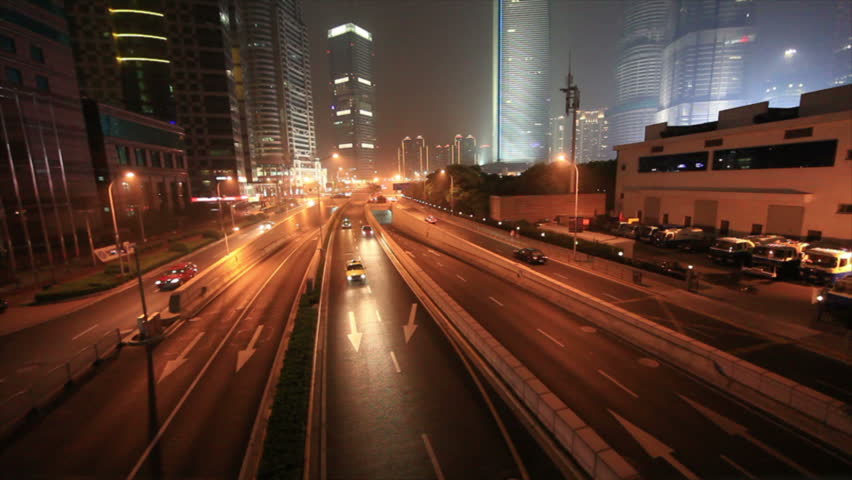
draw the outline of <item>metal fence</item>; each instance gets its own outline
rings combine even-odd
[[[6,434],[19,422],[33,412],[45,406],[68,386],[100,362],[118,349],[121,344],[120,330],[116,329],[106,333],[94,343],[85,347],[66,361],[54,367],[36,380],[28,387],[0,401],[0,434]]]

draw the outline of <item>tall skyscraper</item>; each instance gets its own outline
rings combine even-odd
[[[839,86],[848,84],[852,84],[852,31],[849,24],[852,13],[852,2],[841,0],[837,0],[835,7],[834,43],[833,56],[833,81],[831,86]]]
[[[233,49],[239,46],[238,40],[232,36],[231,21],[239,22],[239,4],[231,4],[232,10],[226,0],[186,0],[178,2],[165,2],[166,34],[169,38],[167,56],[171,61],[177,110],[177,123],[185,129],[186,152],[193,196],[215,197],[217,181],[229,175],[238,182],[224,182],[221,187],[222,193],[234,194],[245,191],[246,175],[243,151],[243,140],[234,72]]]
[[[608,135],[609,128],[605,110],[578,110],[577,115],[577,136],[576,149],[577,163],[587,163],[592,161],[607,160],[614,157],[615,153],[611,151],[611,146]]]
[[[452,151],[452,145],[448,144],[444,145],[439,144],[430,149],[430,155],[429,170],[432,171],[438,170],[445,167],[451,163]]]
[[[452,157],[452,163],[472,166],[477,164],[477,156],[478,152],[476,139],[470,134],[464,136],[457,134],[454,138],[453,145],[453,149],[451,153]]]
[[[239,56],[243,79],[246,125],[248,133],[248,168],[249,180],[255,182],[276,182],[296,160],[313,161],[316,148],[307,30],[302,20],[301,0],[241,0],[242,43]]]
[[[40,258],[59,263],[74,255],[78,256],[85,243],[83,212],[92,212],[96,228],[99,223],[96,185],[81,107],[79,87],[74,72],[74,59],[68,36],[68,27],[64,11],[54,2],[3,2],[0,17],[0,68],[4,72],[0,82],[0,195],[0,252],[5,268],[0,269],[0,278],[11,281],[20,265],[37,266]]]
[[[334,128],[335,144],[347,169],[356,170],[360,178],[372,178],[377,171],[375,151],[377,147],[375,127],[373,61],[373,38],[370,32],[352,23],[347,23],[328,30],[329,46],[328,50],[332,88],[331,118]]]
[[[568,140],[568,130],[566,118],[564,114],[549,118],[549,130],[548,134],[549,138],[549,147],[548,158],[552,158],[560,152],[565,152],[566,146],[566,140]]]
[[[416,138],[406,137],[402,140],[398,152],[398,170],[401,175],[409,178],[414,176],[414,172],[422,172],[427,170],[429,166],[428,148],[423,137],[418,135]]]
[[[550,63],[549,0],[495,0],[494,19],[495,50],[493,59],[495,70],[493,109],[493,121],[497,131],[492,134],[498,147],[497,160],[505,162],[533,162],[545,160],[548,154],[548,131],[550,78],[549,71]]]
[[[617,145],[638,142],[644,140],[644,127],[654,123],[660,100],[660,86],[662,67],[662,56],[665,45],[667,21],[669,17],[672,0],[640,0],[627,3],[624,13],[624,25],[615,68],[616,91],[615,106],[606,113],[610,123],[612,144]]]
[[[144,8],[132,2],[116,0],[71,0],[66,3],[78,77],[82,96],[166,121],[176,120],[175,100],[172,90],[170,61],[167,47],[166,18],[163,12],[163,0],[151,0],[144,3]]]
[[[675,13],[670,31],[670,41],[664,50],[660,102],[661,109],[656,116],[657,122],[666,122],[670,125],[688,125],[718,120],[718,111],[748,104],[747,77],[752,45],[756,38],[753,15],[754,2],[734,0],[676,0]]]

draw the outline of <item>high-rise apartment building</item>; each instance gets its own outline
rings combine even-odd
[[[550,56],[549,0],[495,0],[494,13],[494,47],[493,124],[497,130],[491,134],[498,147],[496,160],[504,162],[533,162],[545,160],[548,154],[548,131],[550,78],[549,74]]]
[[[239,22],[239,4],[231,4],[231,11],[226,0],[184,0],[177,2],[165,2],[166,34],[169,39],[167,56],[171,61],[175,96],[177,103],[177,123],[185,129],[186,152],[193,196],[210,197],[215,196],[217,182],[227,176],[233,177],[237,182],[224,182],[221,187],[222,193],[234,194],[245,191],[246,175],[243,151],[242,128],[234,72],[233,49],[239,46],[238,39],[233,37],[231,22]]]
[[[419,135],[413,139],[407,136],[401,141],[398,151],[398,171],[402,176],[410,178],[414,176],[414,172],[423,172],[428,170],[429,166],[429,155],[428,148],[423,137]]]
[[[834,36],[833,49],[833,81],[831,86],[838,86],[852,84],[852,30],[849,23],[852,16],[852,2],[841,0],[837,0],[835,7],[835,22],[833,36]]]
[[[277,182],[293,164],[293,160],[312,161],[316,150],[316,144],[307,30],[302,20],[301,0],[240,0],[241,18],[239,64],[241,70],[247,135],[248,179],[253,182]]]
[[[175,100],[172,90],[170,61],[167,48],[166,19],[163,8],[164,0],[149,0],[143,3],[126,0],[71,0],[66,3],[70,30],[81,94],[85,97],[165,121],[176,120]]]
[[[85,212],[94,213],[92,220],[96,227],[100,225],[95,180],[81,107],[80,96],[65,14],[58,1],[16,2],[2,1],[0,6],[0,125],[0,253],[4,266],[0,271],[3,280],[12,281],[19,266],[36,267],[42,258],[51,264],[67,261],[70,256],[80,256],[85,244]]]
[[[606,113],[610,123],[612,144],[617,145],[643,141],[645,126],[654,123],[660,100],[660,88],[663,52],[666,39],[666,26],[673,0],[639,0],[626,3],[623,20],[623,32],[620,41],[615,70],[616,89],[615,106]]]
[[[452,152],[452,145],[448,144],[444,145],[439,144],[430,149],[430,161],[429,163],[430,171],[434,171],[443,168],[451,164]]]
[[[331,120],[333,124],[335,143],[345,168],[349,170],[355,170],[357,175],[362,178],[371,178],[378,172],[375,162],[377,149],[374,104],[375,87],[373,75],[373,38],[370,32],[352,23],[347,23],[328,30],[328,51],[332,91]]]
[[[566,142],[570,137],[568,137],[568,128],[565,114],[549,118],[549,150],[548,157],[551,159],[561,152],[565,152]]]
[[[587,163],[592,161],[607,160],[615,156],[614,152],[612,152],[608,134],[609,128],[606,116],[606,110],[577,110],[577,134],[576,151],[577,163]]]
[[[476,138],[470,134],[463,136],[458,134],[454,137],[453,144],[453,149],[451,153],[452,159],[451,163],[471,166],[477,164],[477,156],[478,152]]]
[[[663,52],[663,65],[660,95],[660,110],[656,116],[656,122],[666,122],[670,125],[687,125],[715,121],[719,111],[748,103],[747,75],[753,43],[756,39],[754,23],[755,2],[735,0],[676,0],[669,36],[670,41]]]

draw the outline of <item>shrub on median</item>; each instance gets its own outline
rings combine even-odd
[[[213,240],[217,240],[221,238],[222,238],[222,236],[221,232],[214,230],[206,230],[202,232],[202,236],[206,238],[209,238]]]
[[[190,251],[190,247],[186,243],[182,242],[174,242],[169,245],[168,250],[174,252],[183,253],[187,253]]]
[[[59,301],[95,293],[112,288],[118,285],[122,282],[121,278],[115,275],[104,273],[97,273],[55,285],[54,285],[35,295],[35,303],[40,304]]]

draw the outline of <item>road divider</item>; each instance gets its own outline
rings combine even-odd
[[[847,453],[852,452],[852,420],[849,406],[844,403],[677,332],[572,287],[523,265],[481,247],[423,221],[403,209],[394,209],[393,222],[395,227],[434,248],[448,252],[481,269],[512,282],[641,348],[654,354],[743,400],[774,415]]]
[[[528,411],[556,440],[564,451],[568,452],[590,477],[596,479],[638,479],[638,472],[617,452],[554,394],[528,369],[458,304],[413,261],[375,219],[368,204],[366,208],[368,221],[377,233],[382,246],[400,270],[403,278],[414,283],[412,289],[424,293],[442,316],[448,319],[452,325],[498,375],[503,383],[525,407]],[[421,234],[428,235],[428,229],[424,228]],[[425,307],[429,309],[430,305],[424,302]]]

